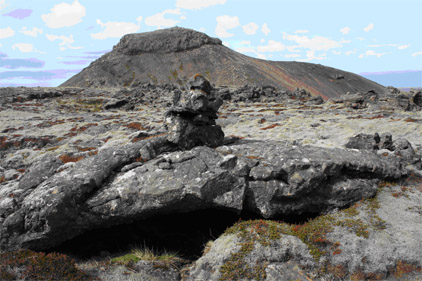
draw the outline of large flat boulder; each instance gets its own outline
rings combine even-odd
[[[97,155],[77,162],[73,166],[63,170],[59,169],[47,178],[39,178],[29,171],[27,177],[34,177],[33,181],[26,179],[20,184],[6,186],[0,190],[0,245],[2,249],[28,248],[33,249],[48,249],[89,230],[127,223],[163,214],[209,209],[222,209],[239,213],[245,209],[267,218],[294,213],[317,212],[347,206],[361,199],[374,196],[378,179],[399,179],[405,172],[398,162],[388,160],[369,152],[363,151],[294,146],[278,142],[245,142],[215,149],[203,146],[179,152],[164,136],[119,147],[111,147],[99,151]],[[41,168],[35,166],[34,171]],[[31,182],[37,182],[36,187]]]

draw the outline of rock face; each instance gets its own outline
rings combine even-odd
[[[374,82],[355,74],[324,66],[310,63],[266,61],[249,57],[236,52],[222,45],[221,40],[206,35],[189,29],[175,27],[151,32],[125,35],[112,51],[99,58],[81,72],[65,82],[60,86],[95,87],[137,87],[143,83],[184,85],[188,79],[198,73],[210,80],[217,86],[231,86],[242,87],[246,85],[265,87],[273,87],[279,90],[288,90],[293,92],[296,88],[305,89],[313,95],[319,95],[325,99],[339,96],[349,92],[366,92],[372,89],[383,96],[389,92],[386,88]]]

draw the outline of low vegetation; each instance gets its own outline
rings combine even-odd
[[[177,266],[181,260],[177,255],[177,253],[165,251],[157,251],[144,246],[132,249],[131,252],[121,256],[116,257],[110,260],[113,263],[115,263],[130,267],[132,267],[139,261],[146,261],[155,262],[156,267],[165,268],[177,268]]]
[[[69,257],[65,255],[57,253],[51,253],[47,254],[42,252],[35,252],[28,250],[20,250],[18,251],[2,253],[0,255],[0,280],[70,280],[75,281],[96,280],[96,279],[79,270],[75,265],[75,261]]]

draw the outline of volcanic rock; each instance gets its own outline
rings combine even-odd
[[[72,167],[52,175],[34,187],[30,180],[26,184],[1,190],[0,208],[3,215],[0,228],[2,249],[13,249],[21,247],[35,249],[46,249],[59,244],[89,229],[131,222],[135,219],[147,218],[157,214],[192,211],[207,208],[216,208],[240,212],[245,209],[268,218],[284,214],[311,212],[318,212],[348,205],[363,198],[375,195],[377,179],[397,179],[405,174],[399,163],[383,160],[375,154],[355,151],[335,150],[307,147],[289,147],[282,143],[259,142],[219,147],[218,151],[201,145],[191,150],[167,153],[175,147],[164,148],[167,142],[164,136],[118,148],[114,147],[102,150],[97,155],[78,162]],[[116,172],[140,156],[148,161],[144,165]],[[10,194],[22,194],[13,198],[13,205],[9,204]],[[39,177],[33,180],[38,183],[43,178]],[[146,149],[150,155],[145,155]]]
[[[165,117],[165,124],[168,131],[167,140],[185,149],[191,148],[198,145],[205,145],[213,147],[221,145],[224,139],[224,134],[220,126],[216,125],[215,120],[217,117],[217,111],[222,104],[222,100],[212,95],[211,92],[212,88],[207,80],[201,76],[197,75],[193,80],[189,82],[189,86],[190,90],[175,95],[173,107],[170,108]]]
[[[389,133],[384,133],[380,136],[376,132],[375,135],[363,134],[359,134],[355,136],[350,138],[348,142],[345,146],[348,148],[356,149],[371,150],[378,151],[378,154],[382,154],[393,155],[397,156],[399,159],[407,161],[414,161],[420,162],[420,159],[414,159],[415,155],[415,152],[411,144],[407,140],[399,138],[393,141],[392,135]]]

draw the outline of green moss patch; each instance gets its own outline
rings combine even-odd
[[[122,256],[116,257],[111,260],[112,263],[117,263],[126,266],[131,267],[139,261],[143,260],[144,261],[149,261],[154,262],[155,267],[166,268],[171,268],[169,267],[177,268],[177,265],[184,262],[181,258],[177,257],[177,254],[175,253],[165,251],[159,253],[150,249],[146,247],[136,248],[129,253]]]
[[[282,234],[288,231],[288,225],[279,223],[273,221],[256,220],[242,221],[237,223],[225,231],[226,234],[237,234],[242,238],[241,247],[239,251],[233,254],[226,263],[224,263],[220,269],[221,275],[220,280],[241,280],[245,279],[264,280],[266,277],[265,269],[267,265],[266,263],[258,263],[253,266],[248,265],[244,260],[249,253],[251,253],[254,248],[255,243],[257,242],[264,246],[269,246],[272,240],[280,238]]]

